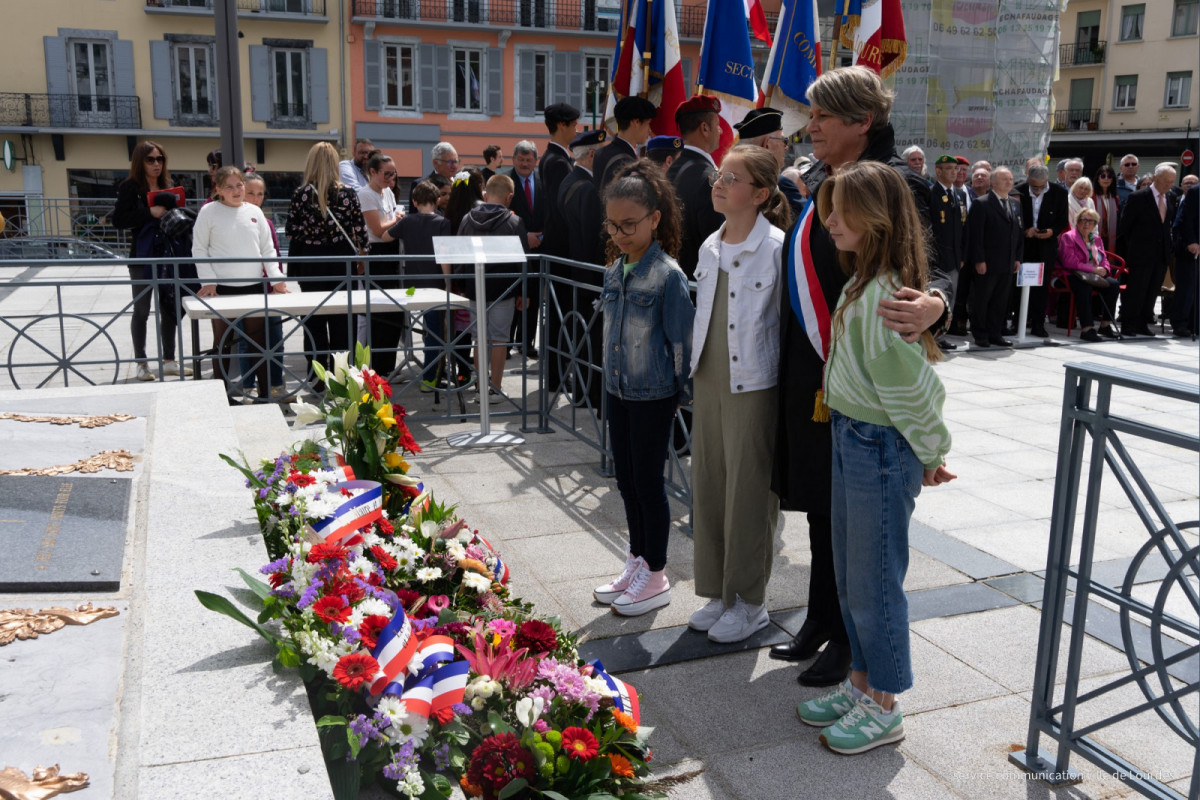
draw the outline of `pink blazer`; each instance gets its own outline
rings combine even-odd
[[[1094,265],[1091,261],[1088,247],[1076,228],[1071,228],[1060,236],[1058,245],[1059,265],[1063,270],[1090,272],[1094,271]],[[1104,267],[1111,273],[1111,268],[1103,248],[1100,248],[1100,266]]]

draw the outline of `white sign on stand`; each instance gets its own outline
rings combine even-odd
[[[1030,292],[1030,287],[1042,285],[1044,270],[1044,262],[1024,262],[1019,265],[1016,285],[1021,288],[1021,295],[1018,318],[1016,343],[1018,347],[1026,342],[1025,334],[1028,315],[1028,304]]]
[[[481,430],[454,434],[446,438],[449,445],[457,447],[485,445],[523,444],[524,438],[508,433],[492,433],[490,428],[488,392],[490,388],[490,347],[487,337],[487,316],[484,265],[490,263],[512,264],[526,261],[526,254],[518,236],[487,237],[473,236],[451,237],[432,237],[436,264],[474,264],[476,325],[476,338],[479,343],[480,358],[478,382]]]

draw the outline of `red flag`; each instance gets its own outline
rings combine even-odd
[[[863,3],[860,22],[854,32],[854,64],[866,66],[884,78],[891,76],[904,64],[907,52],[906,35],[900,0],[872,0]]]
[[[743,0],[750,28],[755,38],[765,43],[768,47],[772,46],[771,34],[761,0]]]

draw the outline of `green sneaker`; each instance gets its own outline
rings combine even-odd
[[[800,703],[797,707],[798,718],[807,725],[823,728],[835,722],[853,709],[861,693],[853,687],[848,678],[832,690],[815,699]]]
[[[822,731],[820,741],[837,754],[852,755],[866,752],[882,745],[901,741],[905,738],[902,713],[897,702],[890,713],[884,711],[881,706],[868,697],[860,696],[854,708],[839,720]]]

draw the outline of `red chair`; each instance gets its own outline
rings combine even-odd
[[[1066,292],[1069,299],[1069,309],[1066,324],[1067,335],[1069,338],[1076,319],[1076,308],[1075,297],[1068,280],[1068,271],[1056,267],[1053,275],[1051,284],[1048,288],[1048,293],[1052,299]],[[1112,252],[1105,251],[1110,269],[1110,275],[1118,280],[1119,288],[1122,292],[1126,288],[1123,282],[1124,276],[1128,274],[1124,259]],[[1115,309],[1108,309],[1110,316],[1115,324]]]

